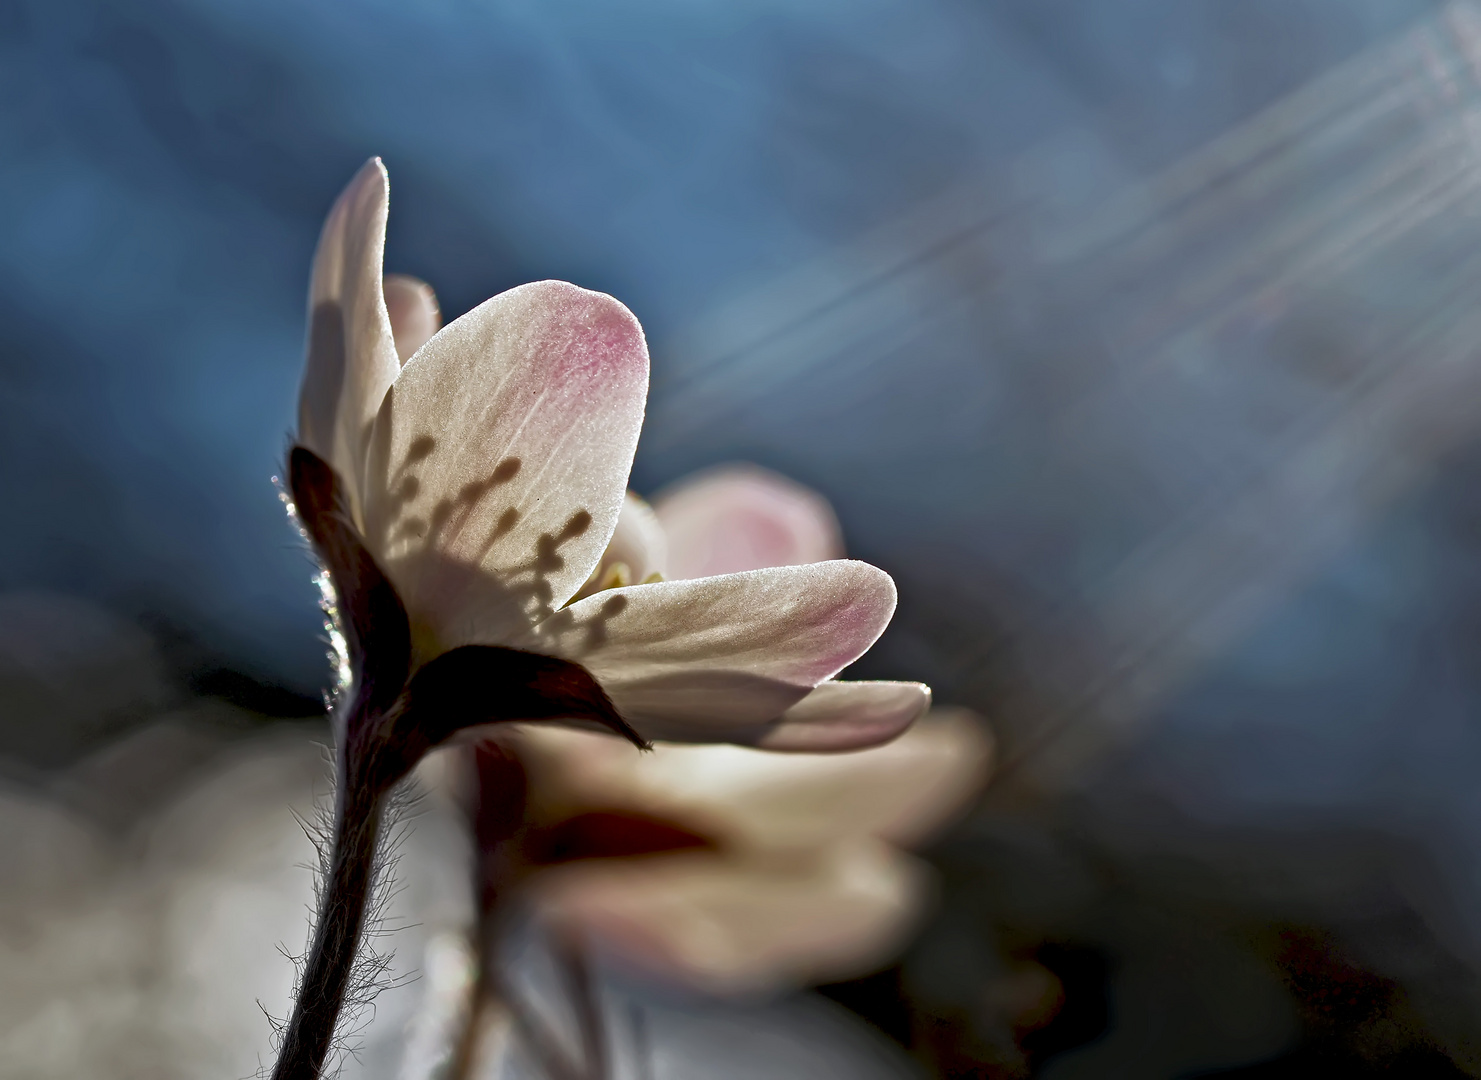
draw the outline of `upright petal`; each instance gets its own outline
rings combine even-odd
[[[388,177],[379,157],[365,164],[334,204],[324,226],[314,260],[309,299],[308,353],[300,400],[298,441],[329,462],[348,484],[352,513],[359,515],[363,512],[365,455],[371,424],[399,367],[382,288],[382,265],[388,202]]]
[[[550,653],[581,663],[600,681],[620,713],[646,738],[679,741],[755,741],[791,706],[868,649],[889,622],[897,600],[893,582],[885,572],[862,562],[840,560],[801,566],[777,567],[697,580],[664,582],[603,591],[579,601],[542,623],[519,647]]]
[[[678,482],[655,497],[654,509],[668,537],[670,549],[670,577],[696,578],[772,566],[800,564],[842,558],[844,550],[838,522],[828,502],[819,494],[787,478],[753,465],[727,465],[708,470]]]
[[[377,417],[371,456],[367,535],[406,603],[421,656],[465,644],[504,644],[567,601],[590,575],[611,537],[620,512],[643,414],[648,378],[648,355],[641,329],[633,315],[615,299],[562,282],[548,281],[521,286],[495,297],[442,329],[403,369]]]
[[[383,290],[398,358],[402,365],[441,327],[441,312],[435,293],[427,283],[409,275],[390,274],[384,277]]]

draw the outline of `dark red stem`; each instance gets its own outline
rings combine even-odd
[[[382,800],[359,785],[342,783],[329,869],[313,938],[306,960],[297,1000],[286,1029],[272,1080],[319,1080],[328,1058],[364,932],[365,915],[374,885],[377,843],[382,822]]]

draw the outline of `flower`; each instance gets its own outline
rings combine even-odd
[[[490,864],[522,891],[549,926],[598,940],[605,949],[652,973],[714,993],[764,991],[861,974],[896,951],[929,898],[929,872],[902,849],[923,840],[961,811],[985,781],[992,743],[981,721],[963,709],[936,709],[887,745],[845,754],[774,754],[747,747],[658,744],[650,755],[635,755],[610,738],[567,729],[523,726],[500,735],[503,751],[486,747],[476,758],[494,807],[516,787],[524,792],[518,815],[500,812],[498,818],[523,817],[523,828]],[[697,475],[661,494],[651,509],[630,494],[612,542],[587,587],[659,573],[737,572],[778,562],[832,559],[843,553],[838,523],[825,499],[791,481],[753,466],[727,466]],[[869,727],[867,699],[859,703],[861,727]]]
[[[862,562],[837,560],[669,582],[657,575],[580,597],[618,529],[646,398],[649,355],[634,315],[611,297],[551,280],[500,293],[441,329],[434,295],[418,281],[382,275],[389,179],[378,158],[361,169],[329,213],[315,257],[311,283],[308,355],[300,401],[298,441],[289,454],[290,505],[325,568],[321,577],[342,684],[333,714],[338,772],[331,845],[325,854],[319,910],[275,1070],[274,1080],[306,1080],[321,1075],[347,995],[372,986],[385,961],[362,949],[366,915],[378,888],[382,826],[388,794],[431,748],[467,730],[507,721],[554,720],[611,729],[633,740],[734,741],[784,749],[849,748],[892,738],[924,709],[930,692],[919,684],[841,684],[830,680],[876,641],[893,613],[896,592],[888,574]]]
[[[366,164],[330,212],[314,262],[309,350],[292,475],[294,499],[347,611],[346,643],[372,657],[359,663],[360,680],[408,684],[407,709],[423,724],[418,749],[462,727],[497,719],[566,718],[614,726],[610,708],[644,740],[729,741],[783,749],[844,749],[888,740],[916,718],[928,702],[928,689],[915,683],[851,684],[830,681],[874,642],[893,615],[896,589],[887,574],[862,562],[840,559],[674,580],[629,577],[577,598],[622,530],[626,484],[643,415],[648,377],[647,349],[637,319],[615,299],[561,282],[538,282],[503,292],[437,331],[435,297],[421,284],[398,278],[383,286],[382,261],[388,190],[386,172],[378,159]]]
[[[927,867],[904,850],[925,840],[965,808],[985,780],[992,743],[980,721],[964,709],[934,709],[896,740],[883,746],[844,754],[771,754],[745,747],[659,744],[651,755],[634,755],[610,738],[568,729],[530,727],[520,732],[513,747],[528,775],[530,829],[522,846],[527,865],[526,894],[548,924],[594,938],[607,951],[646,971],[713,993],[763,992],[859,975],[886,963],[913,929],[931,894]]]

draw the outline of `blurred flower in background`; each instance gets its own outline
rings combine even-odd
[[[768,991],[864,975],[892,961],[922,916],[932,889],[925,867],[898,850],[924,842],[960,812],[985,776],[988,742],[980,721],[961,710],[935,710],[883,748],[835,755],[769,755],[740,748],[662,746],[639,759],[603,737],[541,729],[524,732],[515,750],[529,777],[534,825],[523,851],[536,873],[530,905],[545,919],[596,939],[633,965],[695,987],[722,992]]]

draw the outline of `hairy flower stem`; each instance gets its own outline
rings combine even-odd
[[[365,791],[360,785],[341,784],[333,846],[316,927],[306,961],[297,998],[272,1076],[274,1080],[319,1080],[330,1051],[364,932],[365,915],[374,885],[377,843],[382,823],[383,798]]]

